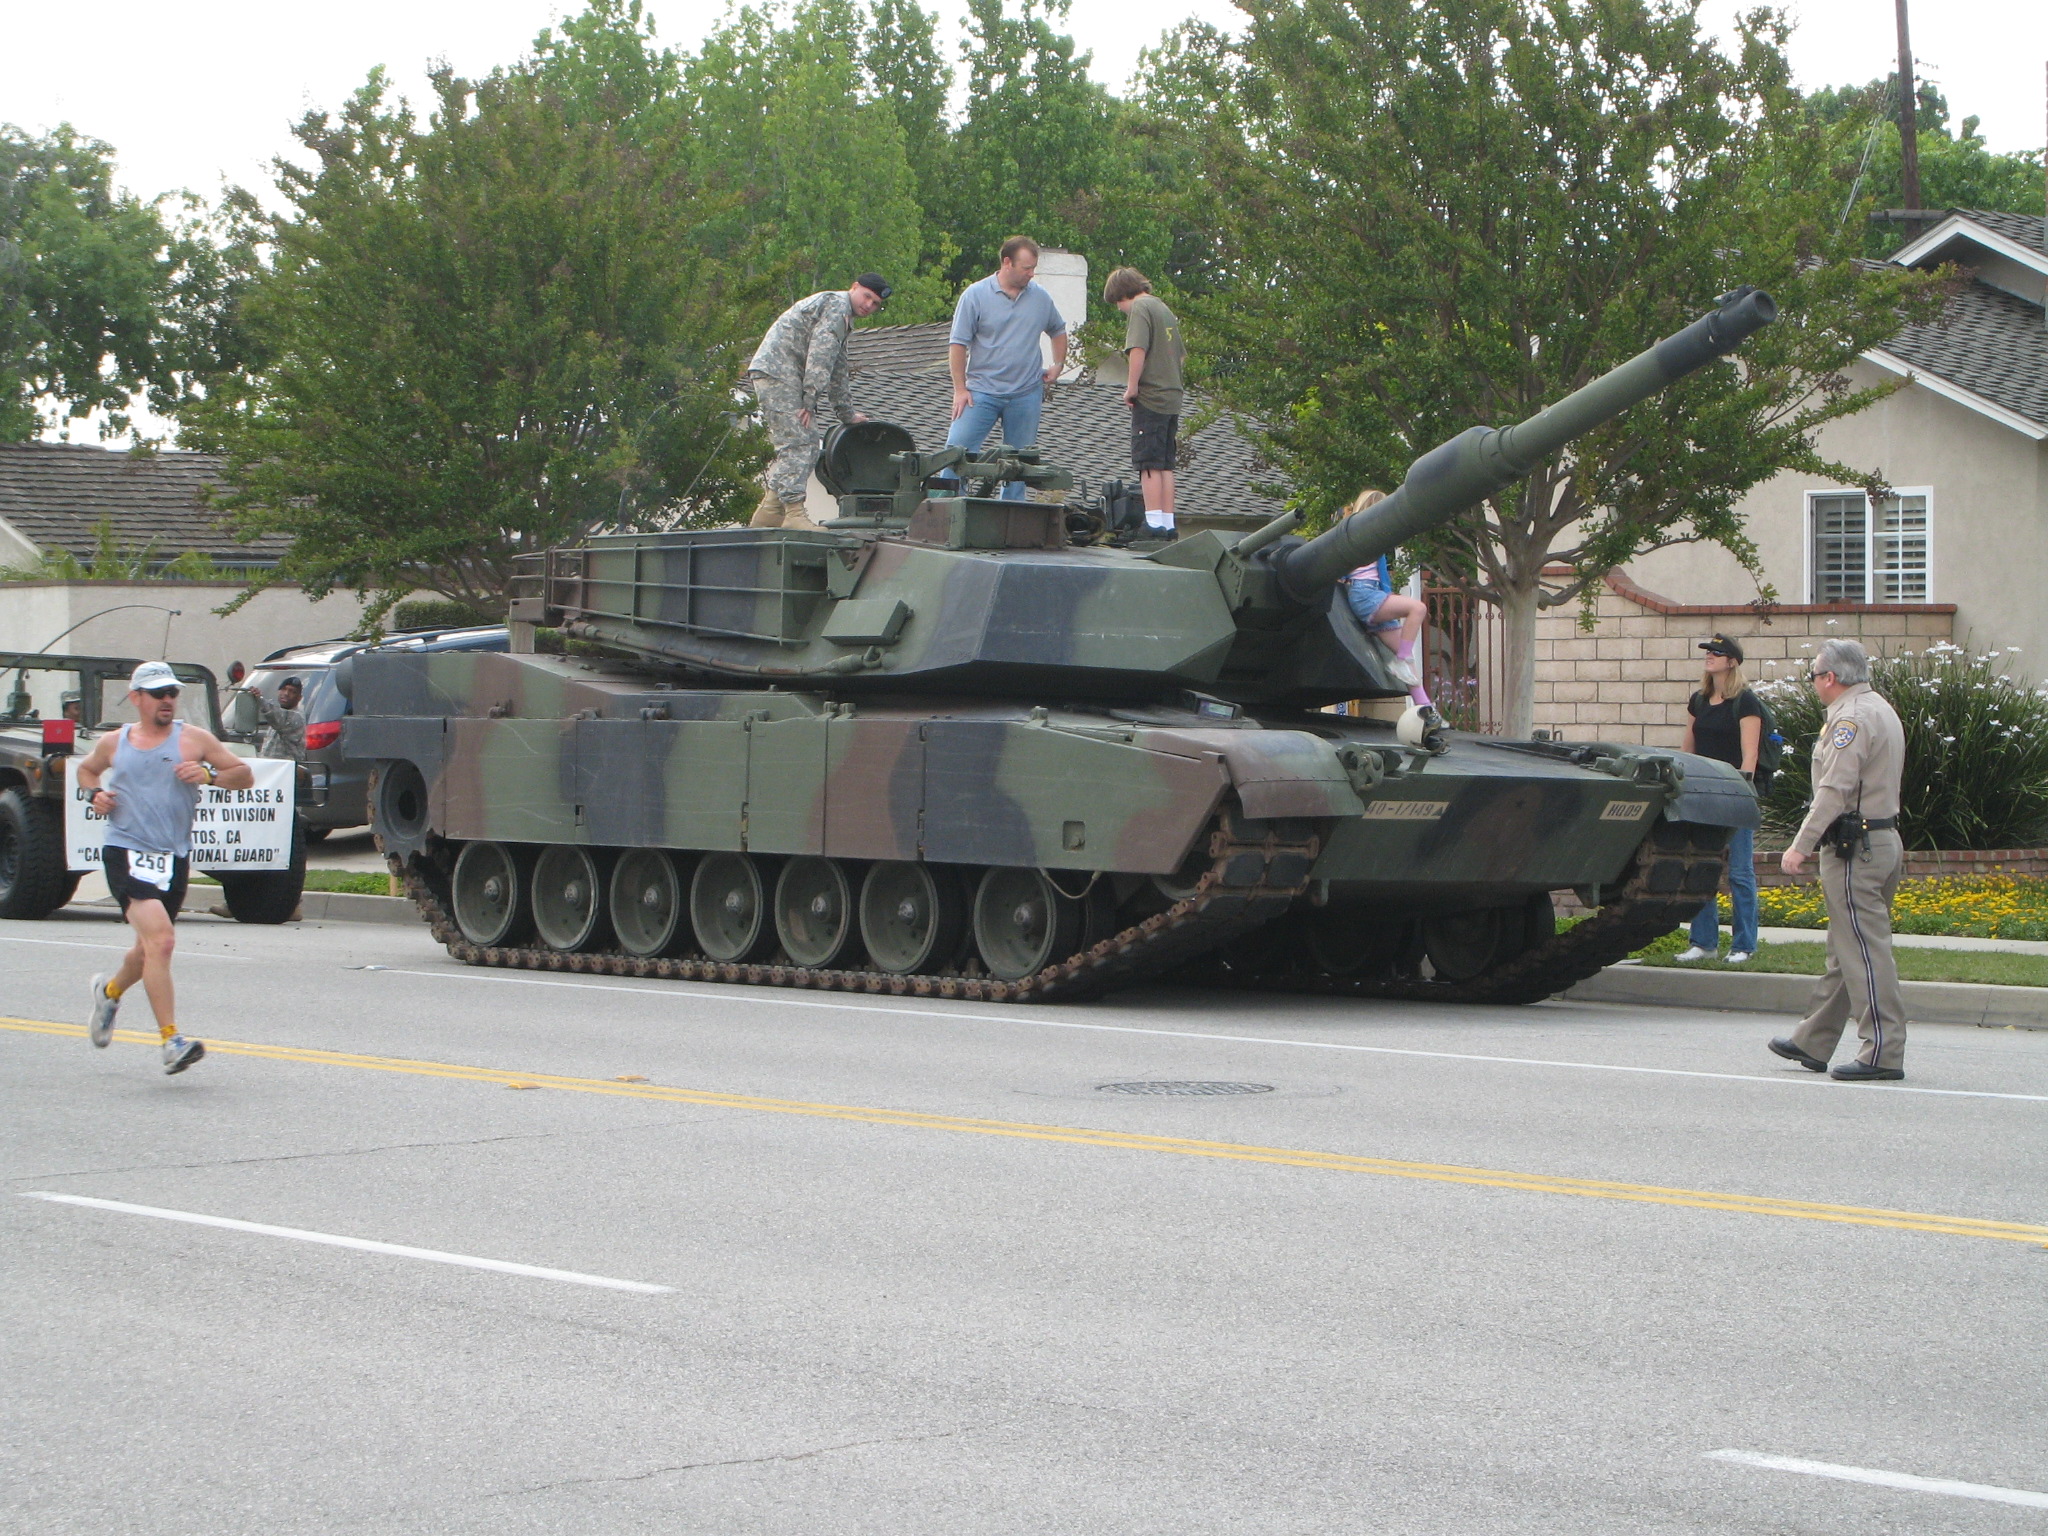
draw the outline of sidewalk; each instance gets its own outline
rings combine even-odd
[[[1630,1004],[1769,1013],[1795,1020],[1805,1013],[1816,978],[1808,975],[1750,972],[1725,967],[1708,970],[1624,963],[1609,967],[1563,994],[1566,1001]],[[2048,1030],[2048,988],[1905,981],[1900,983],[1909,1023],[1937,1023]]]

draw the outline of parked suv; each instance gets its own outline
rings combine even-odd
[[[377,643],[340,639],[286,648],[266,656],[244,675],[222,711],[236,740],[253,737],[258,724],[252,701],[245,700],[243,691],[253,684],[267,701],[275,702],[278,686],[288,678],[299,678],[303,691],[300,707],[306,721],[305,762],[311,786],[300,797],[309,840],[320,841],[336,829],[366,825],[368,763],[343,757],[341,749],[342,722],[351,709],[335,679],[336,664],[372,648],[436,651],[506,651],[509,631],[503,626],[399,632]]]

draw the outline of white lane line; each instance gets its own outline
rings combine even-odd
[[[76,947],[125,953],[131,946],[123,944],[110,945],[85,942],[22,938],[0,934],[0,942],[58,947]],[[204,959],[254,962],[258,957],[216,954],[182,947],[177,952],[177,959]]]
[[[1750,1075],[1632,1065],[1523,1058],[1269,1037],[1253,1037],[1083,1022],[1031,1016],[1022,1009],[993,1013],[834,1002],[756,995],[754,989],[736,987],[716,993],[686,989],[687,984],[639,987],[467,972],[392,969],[382,974],[434,979],[604,991],[649,997],[918,1017],[950,1019],[1024,1027],[1157,1036],[1163,1038],[1349,1052],[1452,1061],[1664,1076],[1804,1088],[1839,1087],[1814,1074]],[[2048,1095],[1916,1087],[1889,1082],[1871,1092],[2048,1103]]]
[[[2048,1494],[2008,1488],[1754,1453],[1732,1449],[1723,1449],[1705,1453],[1707,1458],[1770,1470],[1805,1474],[1892,1488],[2036,1508],[2048,1509]]]
[[[95,1198],[48,1192],[20,1192],[28,1198],[333,1246],[616,1290],[649,1294],[671,1292],[672,1287],[369,1240]]]

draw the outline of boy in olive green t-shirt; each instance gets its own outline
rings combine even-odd
[[[1149,280],[1135,268],[1122,267],[1109,274],[1103,297],[1128,316],[1124,347],[1129,363],[1129,377],[1123,397],[1132,414],[1132,456],[1142,484],[1148,529],[1172,538],[1174,527],[1176,440],[1183,399],[1184,340],[1180,323],[1169,307],[1152,293]]]

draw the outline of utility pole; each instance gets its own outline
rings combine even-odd
[[[1908,0],[1895,0],[1898,38],[1899,121],[1901,138],[1903,206],[1908,213],[1920,211],[1921,203],[1917,148],[1917,98],[1908,24]]]

